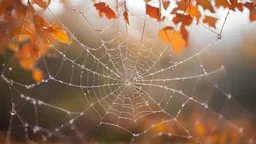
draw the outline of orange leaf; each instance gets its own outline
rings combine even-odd
[[[194,17],[194,19],[195,17],[198,23],[199,21],[199,20],[201,17],[201,12],[199,11],[197,6],[191,5],[186,9],[186,13]]]
[[[218,8],[222,6],[225,8],[229,7],[230,6],[230,2],[229,4],[228,0],[216,0],[215,3],[216,7]]]
[[[109,20],[112,18],[115,19],[116,18],[116,14],[115,13],[108,5],[103,2],[98,2],[100,3],[95,3],[94,6],[98,11],[100,16],[103,16],[104,13]]]
[[[238,2],[238,0],[230,0],[231,4],[231,10],[235,11],[235,7],[236,8],[240,11],[242,12],[243,10],[243,4]]]
[[[37,60],[39,58],[40,54],[40,49],[37,44],[30,42],[31,43],[27,43],[22,46],[21,50],[17,53],[17,57],[20,59],[24,59],[29,57],[35,60]]]
[[[34,21],[36,28],[42,28],[40,29],[45,28],[49,26],[49,23],[42,17],[38,15],[34,15]]]
[[[173,48],[175,53],[180,53],[182,49],[186,46],[186,42],[182,37],[181,33],[176,31],[175,33],[173,28],[168,26],[164,28],[159,31],[159,36],[162,40],[163,41],[166,43],[170,43],[172,47]]]
[[[36,41],[36,39],[34,35],[32,34],[30,30],[26,28],[22,28],[21,33],[22,35],[26,35],[29,36],[31,41],[34,42]]]
[[[205,16],[205,17],[203,21],[203,22],[208,24],[208,25],[213,27],[216,28],[216,25],[215,27],[217,20],[217,19],[213,17],[209,16]]]
[[[152,18],[154,18],[158,21],[162,20],[161,19],[160,9],[156,7],[151,6],[147,4],[146,5],[146,14],[150,16]]]
[[[46,31],[53,34],[56,40],[57,40],[64,43],[69,44],[70,44],[70,41],[68,36],[65,31],[61,30],[59,26],[57,24],[53,24],[44,31]]]
[[[32,1],[40,7],[44,9],[44,8],[48,7],[48,6],[51,2],[51,0],[34,0]]]
[[[124,11],[123,15],[125,22],[129,25],[128,12],[126,11]]]
[[[37,82],[41,82],[43,78],[43,73],[40,69],[36,68],[34,69],[33,69],[32,73],[33,79]]]
[[[179,14],[175,14],[177,15],[173,18],[173,22],[176,24],[180,23],[181,21],[182,25],[190,25],[192,23],[193,19],[190,15]]]
[[[206,10],[207,9],[211,11],[213,14],[215,12],[211,3],[211,1],[207,0],[196,0],[198,5],[201,5],[203,8],[204,9]]]
[[[245,2],[245,7],[246,7],[250,10],[250,14],[249,17],[250,15],[250,20],[251,22],[256,20],[256,11],[255,4],[253,2],[249,3],[251,2],[247,2],[246,4]]]
[[[34,69],[33,68],[35,64],[35,60],[30,57],[23,59],[20,60],[20,65],[23,69],[28,70]]]

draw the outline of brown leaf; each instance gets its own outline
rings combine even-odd
[[[173,48],[175,53],[179,54],[184,47],[185,49],[186,43],[186,42],[183,38],[180,32],[176,31],[176,33],[173,28],[168,26],[164,28],[159,31],[159,36],[163,42],[168,43],[170,43],[172,47]]]
[[[146,4],[146,14],[150,16],[151,18],[155,18],[158,22],[159,21],[161,20],[161,16],[160,9],[156,7],[151,6],[148,4]]]
[[[243,4],[238,2],[238,0],[230,0],[231,4],[231,10],[235,11],[236,8],[240,11],[242,12],[243,10]]]
[[[180,30],[183,38],[186,42],[186,46],[188,44],[189,34],[185,26],[182,25],[181,28],[181,30]]]
[[[33,68],[32,75],[33,79],[37,82],[38,82],[38,83],[42,81],[43,77],[43,73],[40,69],[36,68],[34,70]]]
[[[203,23],[207,23],[208,25],[213,27],[216,28],[216,24],[217,20],[215,17],[207,16],[206,15],[203,21]]]
[[[192,23],[193,19],[190,15],[179,14],[175,14],[177,15],[173,18],[173,22],[176,24],[180,23],[181,21],[182,25],[190,25]]]
[[[125,22],[129,25],[128,12],[126,11],[124,11],[123,15]]]
[[[211,1],[207,0],[195,0],[197,1],[197,5],[201,5],[205,11],[207,9],[210,10],[213,14],[215,12],[211,3]]]
[[[245,7],[247,7],[249,9],[250,13],[249,15],[250,19],[251,22],[256,20],[256,8],[254,3],[253,2],[249,3],[251,2],[247,2],[246,4],[245,2]]]
[[[33,3],[37,4],[38,6],[44,9],[48,7],[48,6],[51,2],[51,0],[33,0]]]
[[[95,3],[94,6],[98,11],[100,16],[103,16],[104,13],[105,15],[109,20],[113,18],[114,20],[116,18],[116,14],[115,13],[108,5],[103,2],[98,2],[100,3]]]
[[[229,7],[230,5],[229,1],[227,0],[215,0],[215,4],[217,8],[221,7],[221,6],[225,8]]]

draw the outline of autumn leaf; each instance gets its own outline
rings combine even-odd
[[[129,25],[130,24],[129,20],[128,15],[126,4],[126,0],[124,3],[124,10],[125,8],[123,15],[125,22]]]
[[[126,11],[124,11],[123,15],[125,22],[129,25],[130,24],[129,21],[128,16],[128,12]]]
[[[48,6],[51,2],[51,0],[33,0],[33,3],[37,4],[39,7],[43,8],[43,9],[48,7]]]
[[[254,3],[253,2],[249,3],[251,2],[247,2],[246,4],[245,2],[245,7],[247,7],[249,9],[250,13],[249,15],[250,19],[251,22],[256,20],[256,8]]]
[[[36,38],[35,37],[28,28],[26,28],[22,26],[18,26],[14,28],[13,28],[11,33],[10,36],[13,37],[19,37],[20,35],[24,35],[29,36],[30,40],[34,42],[35,42]]]
[[[229,1],[227,0],[215,0],[215,4],[217,8],[221,7],[221,6],[225,8],[229,7],[230,5]]]
[[[100,16],[103,16],[104,13],[105,15],[109,20],[113,18],[114,20],[116,18],[116,14],[115,13],[108,5],[103,2],[98,2],[100,3],[95,3],[94,6],[98,11]]]
[[[61,30],[59,26],[57,24],[53,24],[44,31],[46,31],[53,34],[56,40],[57,40],[63,43],[70,44],[70,41],[68,36],[65,31]]]
[[[190,15],[179,14],[175,14],[177,15],[173,18],[173,21],[175,24],[182,23],[182,25],[190,25],[192,23],[193,19]]]
[[[202,6],[202,7],[205,11],[206,9],[210,10],[210,12],[214,13],[215,12],[212,5],[210,0],[196,0],[197,4]]]
[[[30,70],[33,69],[34,66],[36,61],[30,57],[22,59],[18,62],[20,62],[20,66],[24,69],[26,70]]]
[[[215,17],[209,16],[205,16],[204,21],[203,19],[203,23],[207,23],[208,25],[213,27],[216,28],[216,24],[217,20]]]
[[[198,8],[197,6],[191,5],[186,9],[186,13],[190,15],[195,18],[196,18],[198,24],[200,17],[201,19],[201,13]]]
[[[40,50],[39,46],[35,43],[30,42],[25,44],[21,47],[21,50],[17,52],[16,57],[19,59],[21,67],[26,70],[32,70],[36,62],[39,58],[40,54]]]
[[[39,58],[40,54],[40,50],[39,46],[35,43],[30,42],[25,44],[21,47],[21,49],[17,54],[17,55],[19,59],[23,59],[29,57],[30,57],[36,60],[37,59]]]
[[[180,53],[182,49],[186,46],[186,42],[183,38],[180,32],[176,31],[176,33],[173,28],[168,26],[164,28],[159,31],[159,36],[163,42],[168,43],[170,43],[172,47],[173,48],[175,53]]]
[[[243,10],[243,4],[238,2],[238,0],[230,0],[231,4],[231,10],[235,11],[236,8],[240,11],[242,12]]]
[[[187,47],[189,36],[189,34],[187,30],[183,24],[180,29],[183,39],[186,41],[186,45]]]
[[[38,82],[38,83],[42,81],[43,77],[43,73],[40,69],[36,68],[34,70],[33,68],[32,75],[33,79],[37,82]]]
[[[160,9],[156,7],[151,6],[148,4],[146,4],[146,14],[148,15],[152,18],[154,18],[158,21],[162,20],[161,19]]]
[[[34,17],[34,23],[37,29],[40,29],[45,28],[49,26],[49,23],[42,17],[36,14],[37,15],[34,15],[33,19]]]

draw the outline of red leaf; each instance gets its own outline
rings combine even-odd
[[[129,21],[128,16],[128,12],[126,11],[124,11],[123,15],[125,22],[129,25],[130,24]]]
[[[179,14],[175,14],[177,15],[173,18],[173,22],[176,24],[180,23],[181,21],[182,25],[190,25],[192,23],[193,19],[190,15]]]
[[[203,8],[204,9],[206,10],[207,9],[211,11],[213,14],[215,12],[211,3],[211,1],[207,0],[196,0],[198,5],[201,5]]]
[[[156,7],[151,6],[147,4],[146,5],[146,14],[148,15],[152,18],[154,18],[158,21],[162,20],[161,19],[161,16],[160,9]]]
[[[246,4],[245,2],[245,7],[247,7],[250,11],[250,16],[249,14],[250,20],[251,22],[256,20],[256,11],[255,4],[253,2],[249,3],[251,2],[247,2]]]
[[[98,11],[100,16],[103,16],[104,13],[105,15],[109,20],[113,18],[114,20],[116,18],[116,14],[115,13],[108,5],[103,2],[98,2],[100,3],[95,3],[94,6]]]

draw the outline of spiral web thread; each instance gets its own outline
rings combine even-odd
[[[145,15],[140,15],[128,8],[131,23],[134,18],[139,24],[126,25],[122,16],[123,9],[116,10],[118,18],[110,21],[103,18],[92,18],[98,14],[91,1],[81,2],[80,6],[69,3],[65,4],[52,0],[55,5],[65,8],[69,16],[75,15],[85,27],[83,28],[76,26],[77,22],[68,22],[61,16],[55,15],[54,9],[50,6],[44,14],[62,26],[68,34],[71,40],[71,45],[57,43],[51,46],[51,53],[42,59],[39,65],[45,72],[45,79],[40,83],[28,82],[20,78],[15,77],[15,68],[7,56],[5,56],[4,68],[1,77],[8,86],[12,107],[10,111],[10,120],[8,129],[6,133],[7,137],[5,142],[11,142],[12,137],[22,135],[26,143],[37,142],[49,142],[55,138],[65,142],[86,143],[100,140],[95,136],[105,134],[109,135],[117,129],[117,134],[123,134],[129,139],[125,142],[148,141],[156,137],[166,137],[199,143],[207,143],[207,137],[226,127],[238,133],[237,137],[241,138],[240,142],[253,143],[253,139],[244,132],[245,128],[234,124],[230,121],[225,108],[230,105],[230,101],[235,101],[229,90],[225,65],[210,66],[203,60],[205,55],[209,56],[221,38],[229,13],[226,14],[226,18],[222,23],[218,32],[201,23],[194,27],[200,27],[213,38],[201,44],[191,41],[191,45],[200,47],[194,50],[185,49],[184,55],[180,56],[174,53],[171,47],[162,43],[158,36],[158,31],[170,22],[162,22],[156,23]],[[196,125],[201,123],[211,125],[208,133],[203,136],[198,134]],[[217,108],[211,103],[215,98],[221,100],[221,105]],[[152,22],[157,32],[150,33]],[[212,119],[213,124],[207,124],[206,118]],[[77,29],[82,29],[76,35]],[[205,88],[206,93],[200,93]],[[192,33],[190,37],[197,36]],[[229,114],[235,114],[232,110]],[[103,22],[105,26],[99,25]]]

